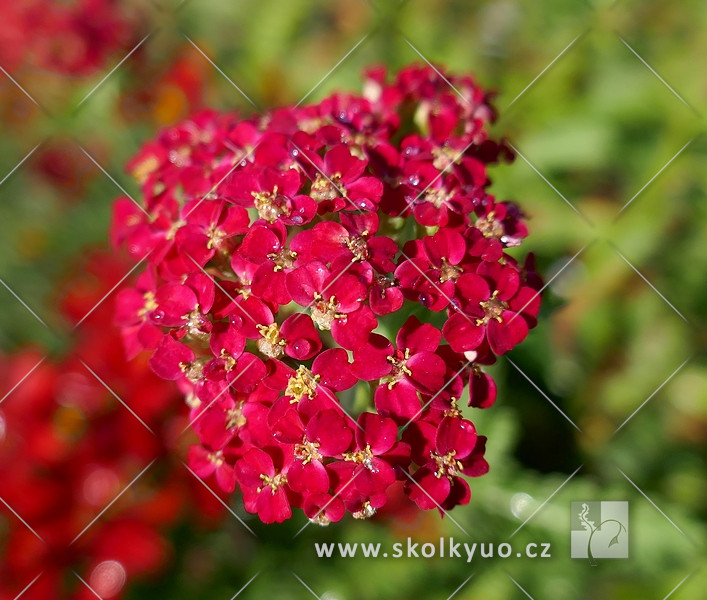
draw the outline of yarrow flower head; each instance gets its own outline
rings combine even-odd
[[[116,316],[129,356],[148,350],[153,371],[176,382],[186,398],[197,442],[187,457],[194,471],[228,494],[240,489],[247,510],[267,523],[284,521],[298,507],[313,521],[324,525],[350,514],[367,519],[385,505],[395,485],[422,509],[448,510],[471,499],[468,478],[486,473],[485,441],[458,403],[466,396],[471,407],[486,408],[495,403],[496,385],[483,368],[522,341],[537,321],[541,284],[530,255],[521,263],[507,253],[528,235],[521,210],[510,201],[498,202],[488,191],[487,166],[512,157],[505,144],[488,138],[487,127],[495,116],[487,94],[469,77],[443,76],[429,66],[409,66],[390,81],[381,67],[366,72],[363,95],[335,94],[314,105],[287,107],[249,118],[207,111],[165,130],[134,157],[128,167],[142,187],[142,207],[123,197],[115,205],[111,239],[148,264],[132,288],[119,293]]]

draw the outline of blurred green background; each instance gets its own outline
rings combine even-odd
[[[143,12],[135,39],[149,38],[103,82],[105,75],[125,54],[114,56],[101,74],[79,80],[56,76],[26,64],[17,80],[42,107],[37,107],[10,80],[2,79],[0,180],[40,144],[0,186],[0,278],[49,325],[44,328],[4,287],[0,288],[0,345],[6,352],[37,343],[59,353],[70,342],[70,327],[57,316],[56,299],[88,253],[106,244],[111,204],[120,187],[137,196],[137,187],[122,170],[126,159],[159,128],[204,106],[249,113],[258,108],[318,99],[335,90],[358,90],[362,67],[381,62],[393,69],[424,58],[458,73],[474,73],[483,86],[497,90],[495,136],[506,136],[523,156],[492,171],[493,191],[501,199],[516,199],[528,213],[531,235],[520,251],[535,251],[547,288],[541,322],[525,343],[491,369],[499,384],[499,402],[486,412],[468,411],[480,432],[489,437],[490,474],[472,482],[473,502],[450,513],[456,522],[430,514],[345,522],[323,529],[311,524],[294,537],[307,520],[301,515],[281,526],[261,526],[234,500],[234,508],[258,534],[256,539],[232,518],[217,532],[175,531],[176,563],[157,581],[135,584],[129,597],[230,598],[254,577],[238,598],[309,598],[312,591],[324,600],[431,598],[461,598],[558,600],[568,598],[664,599],[680,582],[672,597],[688,600],[704,599],[707,571],[703,570],[707,488],[704,441],[707,436],[707,365],[705,357],[707,302],[707,138],[703,135],[707,93],[707,13],[702,2],[549,0],[544,2],[437,0],[276,0],[125,3]],[[529,542],[552,542],[552,559],[475,560],[470,566],[460,559],[316,559],[313,543],[325,541],[404,542],[408,535],[422,542],[452,535],[456,541],[504,542],[532,515],[511,541],[519,548]],[[571,500],[628,500],[630,504],[630,559],[589,563],[569,558]]]

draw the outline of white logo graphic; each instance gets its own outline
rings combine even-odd
[[[609,559],[628,558],[628,501],[596,501],[592,502],[571,502],[571,558],[586,558],[594,567],[597,563],[596,559]]]

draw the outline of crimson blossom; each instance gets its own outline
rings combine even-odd
[[[524,339],[538,318],[541,284],[530,255],[520,262],[506,250],[519,245],[528,233],[521,210],[511,201],[498,202],[488,191],[487,166],[512,157],[505,143],[488,138],[488,126],[495,117],[489,97],[469,76],[443,75],[432,67],[412,65],[389,80],[383,68],[367,70],[363,95],[337,93],[316,104],[285,107],[249,118],[206,111],[164,130],[129,162],[128,168],[142,187],[142,205],[123,197],[115,203],[112,242],[147,264],[133,287],[119,292],[117,315],[129,357],[147,351],[154,372],[177,383],[188,404],[196,443],[187,456],[192,469],[222,493],[242,492],[246,510],[266,523],[286,521],[298,507],[315,523],[339,521],[347,512],[358,518],[372,517],[401,487],[418,508],[445,511],[470,501],[468,478],[486,473],[485,440],[459,406],[463,398],[473,408],[487,408],[495,402],[496,386],[485,368]]]

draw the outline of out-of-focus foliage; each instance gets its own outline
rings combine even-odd
[[[292,575],[293,571],[322,598],[446,598],[473,574],[454,598],[522,598],[516,582],[535,598],[663,598],[704,560],[707,409],[706,316],[707,146],[703,133],[707,91],[699,58],[707,55],[707,15],[701,2],[515,1],[412,0],[250,1],[187,0],[183,3],[144,2],[135,41],[153,32],[112,75],[99,82],[131,49],[111,55],[102,73],[77,79],[52,75],[27,62],[10,73],[44,108],[38,108],[2,74],[0,179],[38,143],[42,145],[0,185],[0,278],[49,325],[45,329],[4,287],[0,289],[0,343],[6,351],[37,342],[58,350],[71,338],[56,312],[57,283],[91,247],[105,243],[111,203],[120,186],[136,191],[122,169],[125,159],[160,126],[203,106],[242,111],[321,97],[332,90],[356,87],[362,66],[381,62],[393,69],[422,57],[456,71],[475,73],[482,85],[498,89],[496,133],[507,135],[523,157],[495,170],[492,189],[500,199],[518,199],[531,216],[527,247],[535,252],[548,286],[544,317],[524,345],[494,367],[500,387],[497,405],[472,419],[489,439],[490,474],[475,483],[473,502],[441,520],[433,513],[414,521],[390,517],[366,522],[350,521],[324,529],[303,523],[255,528],[256,539],[233,518],[215,535],[186,530],[176,533],[177,565],[158,582],[134,588],[132,597],[228,598],[260,572],[238,598],[307,598],[312,594]],[[552,559],[475,560],[470,566],[461,559],[316,559],[314,541],[378,541],[388,546],[411,535],[424,541],[446,536],[482,542],[504,542],[531,515],[512,543],[552,541]],[[597,568],[569,557],[569,505],[572,500],[630,500],[630,559],[601,562]],[[702,570],[686,579],[674,596],[689,600],[702,598],[707,576]],[[116,180],[105,177],[86,152]],[[223,71],[213,69],[202,52]]]

